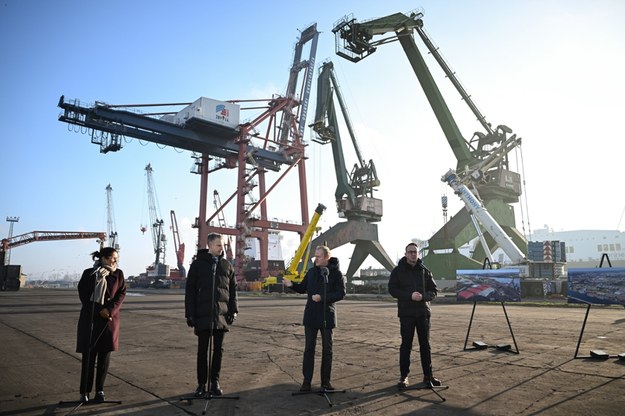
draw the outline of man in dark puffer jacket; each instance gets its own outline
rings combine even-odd
[[[403,389],[408,387],[408,375],[410,371],[410,357],[416,328],[420,350],[421,363],[424,377],[423,381],[426,385],[441,386],[441,381],[433,377],[432,370],[431,355],[429,339],[431,310],[429,302],[437,296],[437,288],[431,272],[426,268],[418,255],[418,247],[415,243],[411,243],[406,246],[406,254],[392,271],[388,283],[389,293],[397,299],[398,315],[400,322],[401,343],[400,350],[400,380],[397,387]]]
[[[208,235],[208,249],[202,249],[198,251],[197,258],[192,263],[188,273],[185,292],[185,314],[188,326],[194,328],[194,332],[198,338],[197,363],[197,374],[198,386],[195,393],[196,397],[202,397],[206,392],[206,384],[208,380],[208,362],[207,357],[209,342],[212,335],[213,341],[210,374],[210,394],[217,396],[222,394],[219,382],[223,349],[224,333],[228,331],[228,326],[233,323],[238,312],[235,274],[232,265],[223,256],[223,239],[220,234],[212,233]]]

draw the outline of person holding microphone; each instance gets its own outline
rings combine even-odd
[[[298,293],[307,293],[307,300],[304,312],[303,321],[305,332],[305,346],[302,369],[303,375],[303,382],[299,392],[310,392],[314,369],[314,363],[317,334],[321,332],[322,344],[321,377],[321,390],[334,390],[331,380],[333,337],[333,330],[337,325],[337,315],[335,303],[343,299],[346,293],[346,281],[339,267],[339,262],[337,258],[331,256],[330,248],[326,246],[317,246],[315,252],[314,266],[309,269],[300,283],[290,281],[288,278],[283,278],[283,284]]]

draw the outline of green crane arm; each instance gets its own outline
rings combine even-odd
[[[472,165],[475,161],[467,142],[462,135],[414,40],[413,30],[422,25],[422,14],[418,13],[407,16],[401,13],[395,14],[361,23],[357,23],[354,19],[343,19],[333,30],[336,36],[344,41],[344,51],[336,51],[339,55],[355,62],[367,56],[375,51],[377,46],[398,39],[422,87],[458,163],[457,170],[464,171],[466,167]],[[394,36],[376,41],[371,40],[376,35],[381,35],[394,31]]]

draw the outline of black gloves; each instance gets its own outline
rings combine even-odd
[[[235,313],[227,313],[225,317],[226,322],[228,325],[232,325],[235,320],[236,320],[237,314]]]
[[[193,317],[187,317],[186,319],[188,327],[194,327],[195,325],[195,323]]]

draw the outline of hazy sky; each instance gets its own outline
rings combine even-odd
[[[35,231],[106,231],[106,185],[112,185],[117,229],[122,250],[120,267],[129,275],[141,273],[154,259],[150,233],[142,234],[139,227],[149,222],[144,166],[151,162],[162,216],[169,225],[169,211],[175,209],[189,264],[197,235],[190,226],[198,214],[199,176],[189,173],[193,162],[189,152],[128,139],[120,152],[102,155],[87,135],[71,132],[66,123],[58,122],[60,95],[86,103],[101,101],[111,104],[189,102],[203,96],[221,100],[263,98],[284,93],[299,31],[316,21],[320,34],[316,63],[332,59],[365,159],[373,159],[382,183],[376,195],[384,200],[384,217],[379,226],[381,243],[394,260],[412,238],[426,239],[442,226],[441,194],[449,194],[451,216],[463,206],[439,179],[456,161],[399,43],[381,46],[376,53],[355,65],[335,55],[333,24],[349,12],[360,21],[423,7],[426,30],[489,122],[508,126],[523,139],[522,157],[528,209],[517,210],[517,227],[526,233],[547,225],[556,230],[593,229],[625,229],[625,198],[621,190],[625,144],[621,124],[625,110],[625,3],[619,0],[439,1],[258,1],[62,1],[6,0],[0,3],[0,165],[4,174],[0,194],[0,237],[8,236],[7,216],[19,216],[13,235]],[[89,253],[98,247],[93,240],[32,243],[12,250],[11,261],[32,278],[78,273],[91,264]],[[330,146],[318,146],[307,129],[305,138],[309,143],[307,164],[310,214],[319,201],[329,207],[319,223],[325,229],[338,222],[334,202],[335,179]],[[468,138],[481,128],[429,55],[428,63],[464,136]],[[299,207],[292,187],[286,187],[269,207],[270,216],[299,222]],[[210,176],[209,195],[216,188],[224,201],[234,190],[234,170]],[[297,235],[284,234],[284,251],[287,258],[298,241]],[[335,250],[346,271],[353,247]],[[172,238],[168,228],[167,263],[175,265]],[[313,94],[307,122],[311,122],[316,99]],[[234,224],[234,211],[226,220]],[[372,258],[364,264],[378,266]]]

